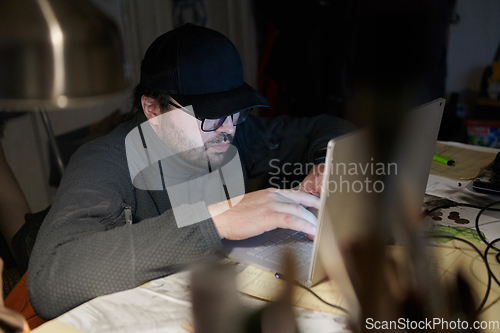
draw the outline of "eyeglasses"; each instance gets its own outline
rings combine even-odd
[[[211,132],[216,130],[223,125],[226,119],[230,116],[233,124],[235,126],[239,125],[245,121],[250,113],[252,109],[246,109],[224,117],[215,119],[204,119],[200,118],[195,115],[196,119],[201,120],[201,127],[202,131],[207,132]],[[170,101],[169,100],[169,104],[177,108],[182,109],[182,107]]]

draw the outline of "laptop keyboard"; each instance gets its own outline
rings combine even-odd
[[[278,264],[282,264],[284,254],[288,251],[294,255],[295,266],[294,268],[296,271],[309,265],[312,254],[313,242],[307,238],[306,234],[292,230],[286,229],[279,229],[274,233],[272,238],[264,242],[259,246],[248,251],[247,253],[261,259]]]

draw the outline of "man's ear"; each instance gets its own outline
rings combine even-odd
[[[151,120],[162,113],[160,107],[157,102],[154,98],[143,95],[141,98],[141,102],[143,111],[147,119]]]

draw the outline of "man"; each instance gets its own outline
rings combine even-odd
[[[241,61],[235,47],[226,37],[210,29],[188,24],[160,36],[147,50],[141,66],[141,81],[134,92],[135,119],[121,125],[110,134],[83,146],[71,159],[53,204],[39,232],[28,270],[28,293],[34,308],[42,318],[53,318],[94,297],[135,287],[148,281],[176,272],[190,263],[198,261],[220,248],[222,238],[237,240],[254,236],[278,227],[295,229],[314,235],[316,218],[303,207],[319,207],[319,198],[307,193],[289,190],[264,190],[242,195],[238,182],[245,183],[248,177],[264,176],[271,171],[270,160],[275,159],[282,163],[310,163],[314,153],[324,147],[330,138],[352,129],[347,122],[326,116],[314,119],[264,119],[248,116],[250,108],[269,105],[262,96],[243,81]]]

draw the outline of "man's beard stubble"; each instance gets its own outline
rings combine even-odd
[[[219,168],[225,164],[225,158],[228,152],[229,148],[225,151],[218,152],[213,150],[213,149],[209,151],[209,148],[216,146],[222,143],[232,144],[234,136],[226,133],[222,133],[211,140],[205,142],[203,147],[199,147],[205,150],[200,154],[205,157],[206,161],[205,161],[204,165],[208,165],[208,170],[214,170]]]
[[[183,160],[193,166],[207,170],[215,170],[224,164],[224,160],[227,150],[219,152],[211,149],[209,153],[209,148],[216,146],[222,143],[232,143],[234,136],[224,132],[208,141],[204,142],[203,146],[196,146],[195,143],[191,142],[184,137],[182,129],[178,128],[169,121],[164,121],[159,127],[163,129],[157,133],[163,143],[174,153]]]
[[[203,146],[189,148],[185,147],[180,152],[175,155],[179,156],[183,160],[193,166],[207,170],[214,170],[220,167],[224,164],[224,157],[226,156],[227,150],[222,152],[214,151],[213,149],[209,151],[209,148],[213,147],[226,142],[231,144],[234,138],[231,134],[223,133],[222,134],[206,142],[205,142]]]

